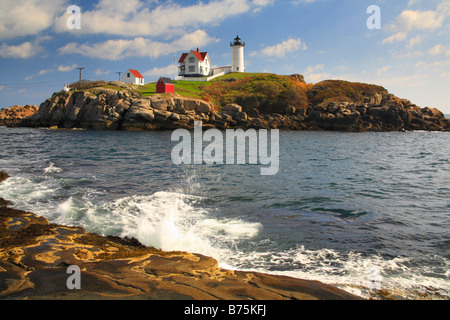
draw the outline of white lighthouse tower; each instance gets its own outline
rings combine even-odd
[[[238,35],[234,40],[235,41],[229,44],[232,48],[232,65],[231,72],[245,72],[244,57],[244,52],[245,42],[242,42]]]

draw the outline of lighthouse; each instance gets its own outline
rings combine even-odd
[[[234,40],[235,41],[229,44],[232,48],[232,65],[231,72],[245,72],[244,57],[244,52],[245,42],[242,42],[238,35]]]

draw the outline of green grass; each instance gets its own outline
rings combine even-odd
[[[175,83],[175,92],[180,95],[188,97],[202,99],[202,88],[211,84],[211,82],[206,82],[184,81],[180,81]],[[151,83],[145,85],[141,87],[141,89],[136,91],[144,97],[148,97],[156,94],[156,83]]]
[[[238,80],[250,77],[253,77],[261,75],[268,75],[268,73],[230,73],[223,76],[213,79],[212,82],[222,81],[225,80],[232,79],[236,79]]]
[[[259,75],[265,75],[262,73],[230,73],[207,82],[187,81],[179,81],[175,83],[175,93],[184,96],[192,98],[203,99],[204,95],[205,88],[211,85],[212,83],[229,79],[243,79],[249,77],[253,77]],[[141,94],[144,97],[148,97],[156,94],[156,83],[151,83],[143,86],[137,92]]]

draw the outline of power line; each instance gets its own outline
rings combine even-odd
[[[54,83],[64,81],[70,81],[74,79],[69,79],[65,78],[67,79],[54,80],[46,81],[25,82],[27,83],[21,82],[23,83],[0,83],[0,86],[6,87],[15,86],[30,86],[38,84],[43,84]]]

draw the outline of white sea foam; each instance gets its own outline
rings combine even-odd
[[[77,199],[72,197],[59,206],[60,215],[58,221],[60,223],[81,225],[90,231],[105,234],[116,234],[122,236],[134,237],[147,246],[152,246],[167,251],[178,250],[204,254],[215,258],[219,261],[232,254],[232,247],[239,241],[251,238],[257,235],[261,224],[247,222],[239,219],[219,218],[212,216],[209,211],[198,204],[202,201],[201,197],[172,192],[158,192],[150,196],[138,196],[126,197],[112,202],[99,205],[95,205],[84,199]]]
[[[55,165],[53,162],[50,162],[48,167],[47,167],[43,170],[45,174],[48,174],[59,173],[63,172],[63,170]]]
[[[387,258],[377,255],[365,255],[359,252],[353,252],[343,253],[330,249],[309,250],[302,246],[297,249],[293,249],[280,252],[255,252],[245,253],[245,257],[239,257],[239,252],[234,255],[235,261],[251,261],[253,267],[244,269],[247,270],[263,272],[294,277],[309,280],[314,280],[339,287],[354,294],[367,298],[377,297],[377,292],[381,289],[391,294],[411,299],[423,299],[427,297],[437,299],[448,299],[450,295],[450,284],[445,273],[442,278],[431,276],[433,270],[424,270],[423,266],[415,267],[412,258],[401,257]],[[377,287],[371,283],[373,270],[377,270],[379,274]],[[450,263],[447,258],[439,257],[447,271]]]
[[[37,202],[47,200],[54,195],[57,188],[57,182],[53,180],[39,179],[31,179],[24,177],[11,177],[0,184],[0,191],[1,197],[12,201],[19,206],[22,205],[27,206],[26,210],[29,210],[28,206]]]

